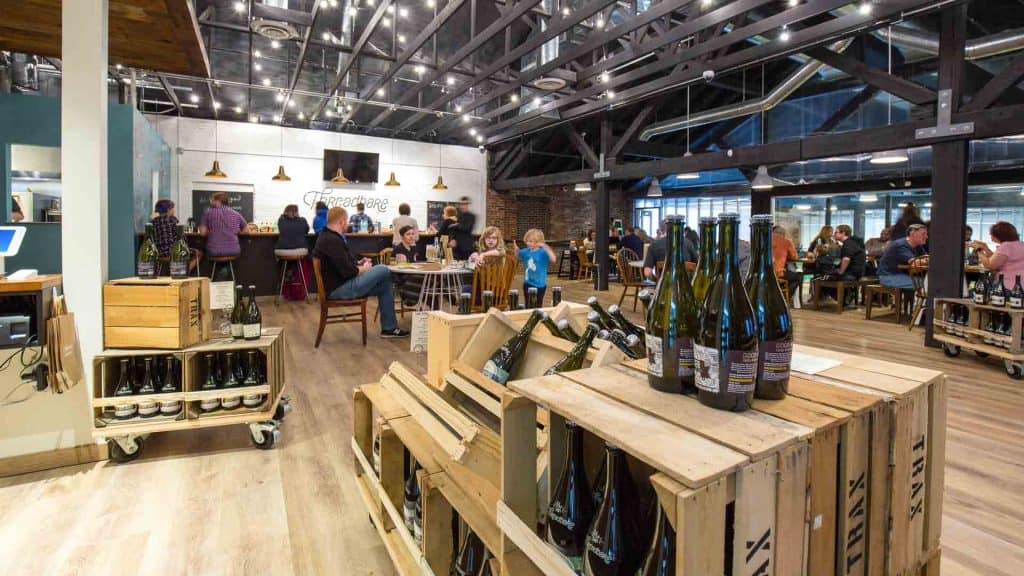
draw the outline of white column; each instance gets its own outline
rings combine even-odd
[[[64,289],[70,309],[74,312],[85,366],[91,366],[94,355],[103,349],[102,285],[107,278],[107,173],[108,91],[107,78],[108,56],[108,0],[75,0],[62,2],[61,162],[63,195],[62,236],[62,265]],[[86,371],[91,386],[91,369]]]

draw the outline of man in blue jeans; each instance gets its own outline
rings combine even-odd
[[[381,338],[398,338],[407,337],[409,333],[398,328],[394,307],[394,297],[390,270],[384,265],[374,265],[367,259],[356,262],[350,251],[344,233],[348,224],[348,214],[342,207],[333,207],[327,212],[327,224],[318,237],[314,250],[314,256],[321,260],[321,270],[326,291],[329,299],[347,300],[365,297],[371,295],[377,296],[382,330]]]
[[[907,270],[899,267],[903,265],[908,265],[912,261],[924,255],[923,246],[928,242],[928,228],[922,224],[912,224],[907,229],[906,237],[891,241],[883,253],[878,264],[878,274],[880,282],[883,286],[911,290],[915,288],[912,280]]]

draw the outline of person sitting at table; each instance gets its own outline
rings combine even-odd
[[[648,248],[643,264],[643,271],[644,277],[652,281],[657,281],[657,263],[666,261],[667,241],[667,221],[663,220],[660,225],[658,231],[658,238],[653,241]],[[683,247],[685,260],[696,264],[699,257],[699,253],[696,245],[692,243],[689,239],[684,237],[684,243]],[[749,247],[746,255],[749,257]]]
[[[381,338],[397,338],[408,337],[409,333],[398,327],[394,306],[393,284],[390,270],[385,265],[373,265],[370,260],[365,258],[357,262],[351,252],[344,234],[348,227],[348,215],[344,208],[336,206],[328,210],[327,225],[318,237],[314,250],[314,255],[321,260],[324,286],[329,299],[349,300],[371,296],[377,296],[382,331]]]
[[[306,256],[308,252],[307,236],[309,231],[309,225],[305,218],[299,215],[298,206],[290,203],[284,210],[278,221],[278,229],[279,233],[274,252],[276,256]]]
[[[1017,229],[1010,223],[1005,221],[1000,221],[993,224],[989,231],[992,241],[998,245],[994,253],[984,242],[976,241],[971,243],[977,254],[980,263],[988,270],[1002,274],[1004,281],[1004,286],[1011,290],[1014,286],[1018,275],[1024,276],[1024,242],[1021,242]]]
[[[364,214],[365,206],[362,202],[356,204],[356,213],[349,220],[349,232],[357,233],[362,232],[370,233],[374,232],[373,222],[370,216]]]
[[[619,240],[619,249],[628,248],[640,256],[642,256],[644,243],[636,233],[637,229],[631,228],[626,228],[625,235]]]
[[[878,237],[869,239],[865,243],[865,249],[869,257],[879,258],[884,252],[888,244],[891,240],[891,227],[888,227],[881,230]]]
[[[477,242],[477,250],[470,254],[468,260],[474,264],[482,264],[488,259],[500,258],[505,256],[506,249],[501,230],[495,226],[488,226],[482,232]]]
[[[592,253],[595,248],[596,244],[596,232],[594,229],[590,229],[585,236],[582,241],[582,247],[584,251],[588,253],[588,255]]]
[[[819,244],[815,250],[814,268],[816,272],[815,279],[822,279],[826,280],[830,279],[834,276],[836,268],[835,261],[830,252],[830,247],[825,244]]]
[[[328,209],[326,203],[322,201],[318,201],[315,206],[315,216],[313,222],[313,227],[314,233],[318,235],[326,225],[326,220]]]
[[[402,236],[401,229],[407,227],[411,227],[416,230],[418,240],[418,224],[416,220],[410,216],[411,210],[409,204],[403,202],[398,206],[399,216],[393,219],[392,224],[393,237],[392,240],[392,245],[397,247],[402,241]]]
[[[199,231],[200,235],[206,238],[206,254],[211,257],[224,256],[238,256],[241,251],[238,235],[245,232],[248,226],[243,216],[238,212],[227,206],[230,198],[226,192],[215,192],[211,198],[210,206],[202,215]],[[221,267],[218,271],[221,279],[230,275],[229,267]]]
[[[817,253],[816,250],[818,246],[823,244],[831,247],[834,242],[833,238],[834,232],[833,226],[825,225],[820,230],[818,234],[813,238],[808,247],[806,255],[811,258],[815,257]]]
[[[913,290],[914,286],[911,277],[906,269],[901,269],[900,266],[907,266],[925,255],[923,248],[928,238],[928,228],[922,224],[913,224],[907,228],[907,235],[903,238],[892,240],[878,262],[878,274],[880,282],[883,286],[908,290]]]
[[[862,241],[859,237],[853,236],[853,232],[850,226],[844,224],[836,227],[833,236],[836,241],[840,243],[839,264],[834,271],[828,274],[822,274],[817,266],[821,258],[820,253],[815,264],[817,277],[826,280],[832,280],[849,281],[858,280],[863,277],[866,263],[866,253]],[[821,291],[834,298],[836,290],[826,288]],[[856,291],[850,291],[845,294],[847,299],[856,298]],[[847,306],[845,301],[841,306]]]
[[[402,227],[398,232],[401,239],[400,243],[393,247],[393,259],[395,263],[406,263],[423,262],[425,259],[425,251],[417,244],[418,236],[418,230],[416,227],[407,225]]]
[[[788,262],[794,262],[799,259],[792,241],[786,235],[786,228],[780,224],[773,227],[772,244],[773,267],[776,276],[786,282],[789,295],[791,302],[795,292],[802,280],[802,274],[787,267]]]
[[[177,228],[179,221],[176,217],[175,203],[169,199],[162,199],[157,201],[154,210],[154,216],[151,221],[154,228],[155,241],[160,259],[169,258],[172,247],[177,240]],[[189,264],[189,272],[193,271],[198,264],[201,253],[197,250],[190,248],[191,257]]]

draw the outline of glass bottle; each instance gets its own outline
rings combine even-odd
[[[139,248],[137,259],[136,268],[137,276],[141,278],[157,278],[159,267],[159,253],[155,241],[155,235],[153,223],[147,223],[145,226],[144,238]]]
[[[773,224],[772,215],[753,215],[751,219],[752,236],[750,273],[747,278],[745,288],[754,312],[758,333],[758,361],[754,397],[775,400],[783,399],[788,391],[793,343],[793,329],[791,316],[775,274],[772,248]]]
[[[483,311],[485,312],[489,311],[492,306],[493,308],[494,296],[492,291],[486,290],[488,291],[483,291],[482,296]]]
[[[519,291],[516,289],[510,289],[508,295],[508,310],[519,310]]]
[[[485,364],[482,371],[489,378],[501,384],[507,383],[516,363],[524,356],[531,333],[543,314],[540,310],[534,310],[521,330],[496,350]]]
[[[119,362],[119,371],[118,382],[113,392],[113,397],[124,397],[134,395],[134,390],[132,372],[127,358],[122,358]],[[120,420],[125,420],[134,417],[137,413],[137,404],[127,403],[125,404],[117,404],[114,408],[114,418]]]
[[[144,371],[142,381],[138,391],[138,395],[153,395],[157,393],[157,389],[154,378],[153,365],[153,359],[147,356],[144,360]],[[159,414],[159,408],[158,404],[155,400],[149,399],[140,401],[137,408],[139,416],[143,418],[151,418]]]
[[[620,328],[627,334],[632,334],[644,340],[645,334],[645,330],[636,325],[626,318],[618,305],[614,304],[608,307],[608,313]]]
[[[526,297],[526,309],[534,309],[539,307],[538,298],[538,289],[535,287],[528,287]]]
[[[165,373],[162,384],[159,390],[160,394],[171,394],[181,392],[181,372],[179,359],[175,356],[171,355],[166,358],[165,365]],[[181,412],[181,400],[166,400],[159,403],[160,414],[164,416],[174,416]]]
[[[654,535],[642,566],[636,576],[674,576],[676,572],[675,568],[676,548],[675,544],[676,534],[663,508],[658,503],[658,511]]]
[[[1006,291],[1004,287],[1004,275],[1000,273],[996,281],[991,284],[989,298],[991,306],[1004,307],[1006,303]]]
[[[562,286],[553,286],[552,289],[552,306],[556,306],[561,303],[562,299]]]
[[[233,339],[242,339],[244,335],[244,327],[245,309],[243,303],[243,295],[242,290],[243,288],[241,284],[236,284],[235,289],[235,301],[230,320],[230,333]]]
[[[719,255],[715,275],[706,296],[700,320],[700,331],[695,346],[697,399],[708,406],[727,410],[740,411],[749,409],[753,400],[758,357],[758,338],[755,317],[741,279],[738,264],[738,215],[733,213],[719,215]]]
[[[224,376],[222,388],[226,390],[236,388],[242,386],[242,381],[238,379],[236,368],[236,359],[234,351],[225,353]],[[238,408],[241,402],[240,396],[235,395],[233,396],[226,396],[221,399],[221,407],[226,410],[232,410]]]
[[[653,299],[653,292],[647,289],[643,289],[638,293],[638,298],[643,308],[643,314],[645,319],[649,311],[650,306]]]
[[[620,327],[608,313],[600,304],[598,298],[594,296],[590,296],[587,300],[587,305],[591,308],[593,313],[596,313],[599,319],[597,323],[599,328],[611,330]]]
[[[548,541],[565,557],[574,571],[578,573],[582,571],[586,537],[594,514],[594,502],[585,474],[583,451],[583,430],[575,423],[567,420],[563,469],[551,496],[548,512],[547,535]]]
[[[575,330],[567,319],[563,318],[556,323],[557,328],[562,334],[564,338],[572,342],[576,342],[580,339],[580,335]]]
[[[207,353],[204,357],[206,368],[206,374],[204,382],[201,387],[201,391],[209,391],[218,389],[219,385],[214,361],[215,357],[213,353]],[[218,409],[221,403],[219,398],[205,398],[200,401],[200,411],[206,413],[214,411]]]
[[[552,335],[558,338],[562,339],[566,339],[564,334],[561,331],[555,321],[551,319],[550,315],[544,312],[541,319],[541,323],[545,326]]]
[[[697,269],[692,281],[693,293],[698,307],[702,307],[708,290],[715,272],[716,249],[715,236],[717,221],[714,217],[703,217],[699,219],[700,235],[700,245]]]
[[[170,251],[169,258],[169,272],[171,277],[179,279],[187,278],[189,274],[189,266],[191,258],[191,253],[185,239],[184,226],[178,225],[176,228],[176,240]]]
[[[988,304],[988,288],[986,275],[982,274],[975,284],[973,299],[976,304]]]
[[[477,576],[482,567],[486,550],[483,543],[477,535],[471,530],[467,530],[467,533],[460,548],[456,561],[455,572],[456,576]]]
[[[649,385],[659,391],[675,393],[694,392],[694,360],[693,343],[699,329],[699,309],[686,273],[684,247],[684,218],[680,216],[669,216],[667,220],[666,253],[666,263],[647,314],[646,348],[648,363],[647,372]]]
[[[261,314],[256,301],[256,289],[255,285],[249,285],[249,302],[244,316],[243,335],[245,340],[256,340],[260,338],[261,334]]]
[[[597,325],[590,323],[585,330],[581,338],[574,346],[569,353],[545,371],[545,375],[567,372],[582,368],[586,359],[586,355],[598,331]]]
[[[410,471],[404,483],[404,489],[403,516],[406,528],[415,536],[416,514],[416,509],[417,503],[420,497],[420,489],[416,473],[419,468],[418,463],[413,459],[410,467]]]
[[[643,550],[637,518],[639,513],[637,499],[631,492],[633,487],[629,477],[629,471],[625,456],[615,445],[606,444],[605,486],[601,504],[588,531],[585,544],[584,563],[584,574],[588,576],[633,576],[643,560]]]
[[[458,310],[458,314],[463,315],[469,315],[472,311],[472,295],[468,293],[460,293],[459,299]]]
[[[1022,288],[1021,279],[1021,275],[1017,273],[1015,280],[1015,284],[1008,297],[1009,307],[1012,309],[1024,309],[1024,288]]]

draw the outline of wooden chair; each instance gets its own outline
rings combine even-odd
[[[503,311],[508,305],[508,292],[511,281],[508,277],[508,261],[515,262],[510,256],[501,258],[489,258],[485,260],[485,264],[479,264],[473,269],[472,286],[472,311],[477,312],[487,312],[483,309],[482,298],[483,292],[490,291],[494,294],[493,306]]]
[[[320,316],[317,336],[314,347],[318,349],[326,324],[360,322],[362,330],[362,343],[365,348],[367,341],[367,298],[362,298],[350,300],[330,300],[324,286],[321,270],[321,263],[318,257],[312,257],[315,280],[319,296]],[[359,307],[359,312],[344,312],[334,315],[329,314],[330,308],[354,308]]]
[[[591,261],[585,250],[581,247],[578,247],[577,253],[579,264],[577,271],[576,278],[578,280],[586,278],[592,278],[594,265]]]
[[[635,313],[637,307],[639,291],[644,287],[642,275],[642,270],[631,266],[630,261],[639,260],[639,256],[633,251],[627,248],[621,248],[616,255],[616,259],[619,271],[619,275],[623,285],[623,290],[618,305],[621,306],[630,289],[634,289],[634,299],[633,310]]]
[[[927,284],[928,264],[912,261],[909,268],[909,273],[914,286],[914,306],[911,315],[908,331],[912,331],[918,320],[918,316],[923,314],[928,299]]]
[[[562,278],[564,274],[568,278],[572,279],[572,250],[568,248],[561,250],[559,258],[556,276],[558,278]]]
[[[841,314],[845,306],[845,295],[847,290],[857,290],[859,285],[859,280],[832,280],[814,279],[812,282],[813,304],[815,310],[819,309],[820,294],[823,288],[832,288],[836,290],[837,314]]]
[[[379,254],[380,263],[384,265],[391,265],[394,251],[393,247],[382,249]]]
[[[784,278],[777,277],[777,281],[780,289],[781,289],[783,297],[788,307],[792,305],[791,304],[789,292],[788,281]]]
[[[871,320],[873,311],[876,301],[881,304],[883,299],[890,304],[895,311],[897,324],[901,323],[904,311],[903,297],[904,289],[888,287],[878,284],[873,283],[864,287],[865,320]]]

